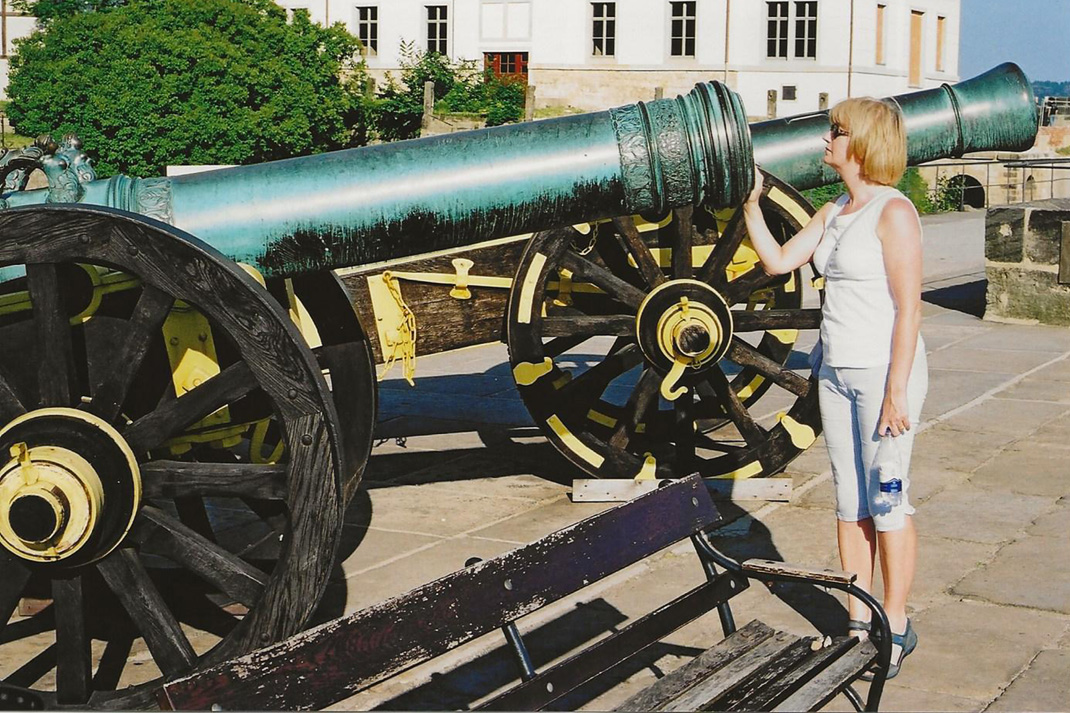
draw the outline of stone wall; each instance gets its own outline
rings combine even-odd
[[[986,219],[985,252],[987,281],[986,318],[1037,320],[1044,324],[1070,325],[1070,284],[1060,284],[1060,264],[1064,231],[1070,236],[1070,199],[1054,199],[988,209]],[[1063,281],[1070,281],[1064,267]]]

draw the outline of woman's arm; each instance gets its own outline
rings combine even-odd
[[[882,252],[890,289],[896,308],[891,349],[891,358],[878,432],[881,436],[890,431],[894,437],[910,429],[907,399],[907,385],[913,364],[921,321],[922,250],[920,222],[914,209],[905,199],[895,198],[884,207],[876,232],[882,243]]]
[[[751,243],[760,258],[763,270],[770,275],[778,275],[790,272],[798,268],[810,260],[823,234],[825,221],[832,204],[828,203],[817,212],[804,228],[782,245],[772,235],[766,223],[759,204],[763,186],[763,177],[761,171],[755,168],[756,179],[755,186],[743,206],[744,218]]]

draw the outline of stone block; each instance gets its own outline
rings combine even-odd
[[[985,235],[985,257],[987,261],[1017,263],[1022,261],[1026,210],[1022,205],[989,209],[986,216]]]
[[[1002,491],[987,491],[971,484],[965,484],[948,488],[918,506],[915,520],[919,533],[929,536],[992,544],[1016,540],[1024,535],[1025,530],[1040,516],[1050,510],[1054,502],[1053,498],[1013,494]]]
[[[1018,319],[1034,319],[1046,324],[1059,325],[1070,325],[1070,286],[1057,284],[1057,272],[988,265],[986,271],[988,286],[986,297],[986,316],[991,316]]]
[[[1027,227],[1023,243],[1025,257],[1034,263],[1050,265],[1057,265],[1059,260],[1060,247],[1062,232],[1062,223],[1070,219],[1070,202],[1062,201],[1054,201],[1050,203],[1068,203],[1068,208],[1054,208],[1048,209],[1034,208],[1027,213]]]

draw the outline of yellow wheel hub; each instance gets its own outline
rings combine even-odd
[[[123,438],[110,424],[87,412],[66,408],[47,408],[24,414],[0,430],[0,441],[9,452],[10,460],[0,468],[0,545],[23,560],[36,563],[71,562],[79,563],[98,559],[112,550],[129,530],[140,500],[140,474],[136,459]]]

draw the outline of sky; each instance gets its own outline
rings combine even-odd
[[[960,77],[965,78],[974,76],[1003,61],[1015,61],[1032,81],[1070,81],[1070,0],[961,0]]]

